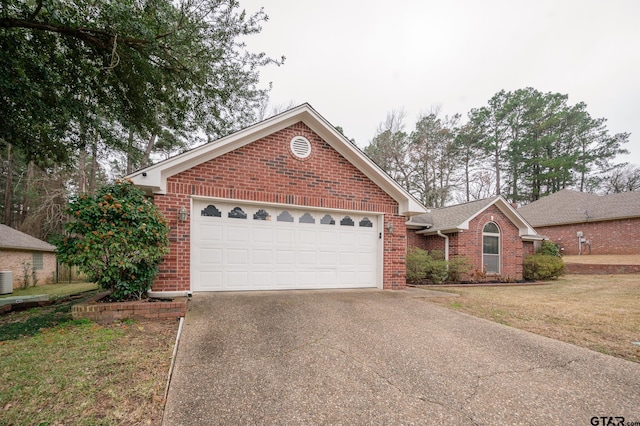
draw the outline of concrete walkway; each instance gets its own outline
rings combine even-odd
[[[194,296],[187,314],[165,412],[163,425],[260,424],[537,424],[589,424],[594,416],[624,416],[627,422],[640,421],[640,365],[442,308],[429,303],[429,296],[422,290],[410,289],[405,291],[358,290],[330,291],[305,291],[198,294]]]

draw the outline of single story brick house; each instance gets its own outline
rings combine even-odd
[[[373,287],[388,289],[405,288],[406,221],[414,215],[424,213],[426,209],[321,116],[307,103],[220,139],[136,172],[127,177],[153,197],[154,204],[162,211],[170,226],[170,252],[164,259],[151,291],[179,294],[201,291],[262,290]]]
[[[56,247],[43,241],[0,223],[0,271],[13,271],[13,288],[20,288],[24,282],[25,270],[26,268],[30,286],[32,282],[33,277],[32,272],[34,271],[37,278],[37,284],[43,284],[53,282],[55,278],[57,265],[55,251]]]
[[[559,244],[565,255],[589,254],[640,254],[640,191],[625,192],[607,195],[598,195],[565,189],[518,208],[518,212],[541,233],[549,237],[551,241]]]
[[[474,273],[478,271],[486,274],[519,280],[523,279],[523,256],[535,253],[535,245],[544,239],[518,212],[515,208],[500,195],[485,199],[432,210],[420,215],[413,216],[406,222],[408,247],[417,247],[428,251],[441,250],[445,255],[445,260],[455,256],[465,256],[470,262]]]

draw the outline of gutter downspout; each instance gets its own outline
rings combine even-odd
[[[449,237],[443,234],[442,234],[440,230],[438,230],[437,233],[437,235],[445,239],[445,254],[444,252],[445,257],[445,261],[448,261],[449,259]]]

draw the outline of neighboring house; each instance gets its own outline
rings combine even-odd
[[[566,255],[588,254],[640,254],[640,191],[626,192],[607,195],[597,195],[565,189],[542,198],[534,202],[519,208],[518,212],[542,234],[548,236],[551,241],[559,244]]]
[[[518,280],[523,279],[523,260],[525,255],[535,253],[534,243],[544,240],[509,202],[499,195],[490,198],[432,210],[424,214],[414,216],[406,223],[408,247],[417,247],[428,251],[439,250],[445,253],[445,258],[449,259],[454,256],[464,256],[470,261],[472,269],[471,274],[478,272]]]
[[[168,292],[376,287],[387,289],[405,288],[406,222],[412,215],[426,212],[425,208],[377,166],[360,150],[306,103],[283,113],[223,138],[131,174],[129,178],[153,197],[154,204],[162,211],[170,226],[170,253],[165,257],[152,290]]]
[[[32,285],[34,272],[37,279],[37,284],[42,284],[54,282],[56,271],[56,263],[55,246],[51,245],[47,243],[3,224],[0,224],[0,271],[13,271],[13,284],[14,288],[18,288],[24,284],[25,273],[28,277],[28,284]]]

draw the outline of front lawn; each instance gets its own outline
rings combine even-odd
[[[178,324],[174,321],[144,322],[127,321],[104,326],[86,320],[72,321],[70,313],[71,304],[79,302],[75,300],[0,316],[0,424],[25,424],[48,425],[77,424],[83,425],[140,424],[159,424],[162,413],[166,380]]]
[[[54,299],[82,293],[88,291],[95,290],[99,288],[98,284],[85,282],[78,283],[71,283],[51,284],[41,285],[24,289],[14,289],[12,293],[3,295],[0,295],[0,299],[8,297],[37,295],[44,294],[49,294],[50,299]]]
[[[568,275],[541,286],[481,287],[430,288],[459,294],[454,298],[433,298],[429,301],[452,309],[563,341],[636,362],[640,362],[640,347],[632,342],[640,342],[640,274],[625,275]]]

